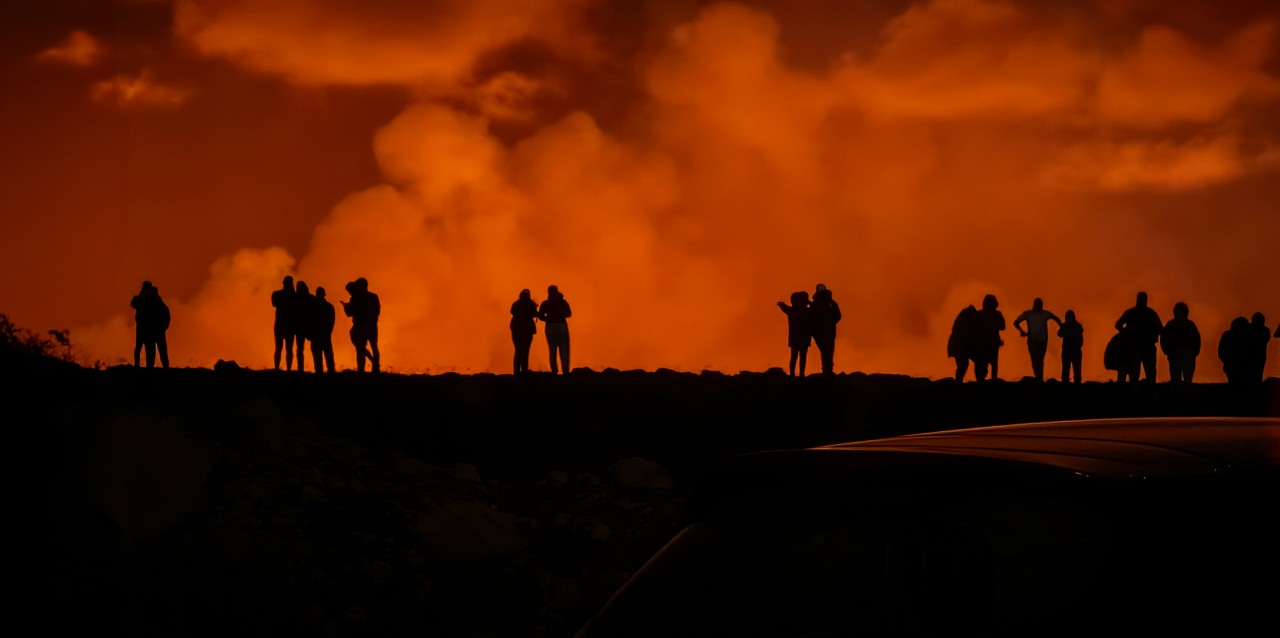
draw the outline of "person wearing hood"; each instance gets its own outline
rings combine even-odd
[[[572,316],[570,306],[556,285],[549,285],[548,296],[538,308],[538,318],[546,324],[544,330],[549,350],[551,374],[568,374],[570,370],[570,339],[567,319]]]

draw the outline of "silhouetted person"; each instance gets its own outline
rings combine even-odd
[[[539,312],[538,305],[531,297],[530,289],[523,289],[511,306],[510,311],[511,318],[509,324],[514,350],[513,367],[514,375],[529,372],[529,359],[532,341],[536,333],[536,322]]]
[[[962,383],[971,361],[976,359],[976,351],[978,327],[978,312],[975,306],[970,304],[959,312],[953,323],[947,346],[947,356],[955,359],[956,370],[954,379]]]
[[[157,351],[159,352],[162,368],[169,368],[166,333],[171,321],[170,310],[160,296],[156,287],[149,281],[144,281],[138,294],[133,297],[131,304],[135,311],[136,334],[134,356],[135,367],[140,367],[140,352],[145,349],[147,368],[154,368]]]
[[[1048,323],[1053,320],[1061,329],[1062,321],[1053,313],[1044,309],[1042,299],[1036,297],[1033,301],[1033,308],[1020,313],[1012,324],[1019,331],[1020,335],[1026,338],[1034,376],[1037,380],[1044,381],[1044,360],[1047,350],[1049,335]],[[1027,326],[1025,331],[1021,326],[1024,322]]]
[[[1071,378],[1076,383],[1080,383],[1082,379],[1081,371],[1084,327],[1077,321],[1075,311],[1068,309],[1065,314],[1064,320],[1059,325],[1057,333],[1062,339],[1061,351],[1062,369],[1061,381],[1066,384]]]
[[[1218,355],[1229,384],[1236,385],[1245,385],[1253,381],[1250,374],[1251,370],[1250,354],[1253,338],[1253,330],[1247,318],[1240,316],[1233,319],[1228,330],[1221,336],[1218,347]]]
[[[551,373],[566,374],[570,373],[570,341],[567,320],[571,315],[571,309],[564,296],[554,284],[548,287],[548,298],[541,303],[538,312],[538,318],[544,322],[545,326],[544,330],[549,351]]]
[[[822,374],[832,374],[834,370],[834,351],[836,335],[836,327],[841,318],[841,312],[838,304],[834,301],[831,291],[823,284],[818,284],[812,298],[809,311],[813,341],[818,348],[821,360]]]
[[[363,277],[347,284],[346,288],[351,299],[342,302],[345,315],[352,318],[352,327],[350,331],[351,340],[356,350],[357,370],[361,372],[365,370],[366,360],[370,363],[372,372],[380,372],[380,354],[378,344],[378,322],[380,315],[380,301],[377,295],[369,291],[367,280]]]
[[[784,302],[777,302],[778,307],[788,316],[788,345],[790,349],[789,372],[790,376],[797,376],[797,362],[800,378],[805,376],[808,350],[812,339],[810,313],[810,301],[807,291],[798,291],[791,294],[790,299],[790,305]]]
[[[1160,339],[1160,348],[1167,358],[1170,370],[1170,380],[1175,383],[1192,383],[1197,358],[1202,346],[1200,333],[1194,321],[1189,319],[1189,306],[1183,302],[1177,302],[1173,309],[1173,317],[1163,327]]]
[[[1163,328],[1163,324],[1156,311],[1148,306],[1148,297],[1146,292],[1138,292],[1134,306],[1124,312],[1114,326],[1127,335],[1125,340],[1137,361],[1146,380],[1152,382],[1156,381],[1156,345]],[[1137,370],[1131,371],[1132,380],[1137,380]]]
[[[984,297],[981,308],[977,313],[975,324],[975,365],[977,381],[985,381],[989,370],[991,380],[998,379],[998,359],[999,349],[1004,343],[999,333],[1007,328],[1004,316],[998,309],[998,301],[994,295],[989,294]]]
[[[302,281],[298,281],[295,286],[294,309],[294,319],[296,330],[294,337],[296,345],[297,357],[297,370],[301,372],[305,371],[306,349],[306,344],[309,338],[310,324],[314,310],[315,298],[310,292],[308,285]]]
[[[315,372],[335,372],[332,335],[336,322],[336,312],[334,306],[326,298],[327,294],[324,287],[317,287],[315,295],[311,299],[311,303],[305,323],[307,327],[306,331],[313,359]]]
[[[1252,315],[1250,326],[1253,331],[1253,337],[1251,343],[1253,347],[1251,356],[1247,359],[1247,373],[1251,379],[1260,382],[1264,379],[1268,346],[1272,336],[1271,329],[1265,325],[1265,315],[1261,312],[1257,312]]]
[[[286,370],[292,370],[294,341],[298,330],[296,314],[296,293],[293,276],[284,276],[282,283],[282,288],[273,292],[271,296],[271,304],[275,308],[274,335],[274,369],[279,370],[282,350],[285,354]]]
[[[1117,372],[1116,382],[1137,381],[1140,368],[1140,364],[1136,352],[1131,343],[1131,336],[1123,330],[1118,330],[1111,338],[1104,351],[1104,368]]]

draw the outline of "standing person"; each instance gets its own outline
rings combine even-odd
[[[977,381],[986,381],[988,369],[992,380],[998,379],[998,356],[1000,348],[1004,343],[999,333],[1007,328],[1004,316],[998,309],[998,301],[994,295],[986,294],[983,300],[981,309],[977,312],[975,324],[975,362]]]
[[[275,308],[274,337],[274,369],[279,371],[282,349],[285,355],[286,370],[292,370],[294,341],[297,332],[296,319],[295,299],[296,293],[292,276],[285,276],[282,281],[282,287],[271,294],[271,304]]]
[[[1146,292],[1138,292],[1136,298],[1136,305],[1124,311],[1114,326],[1126,335],[1125,340],[1141,368],[1145,380],[1151,382],[1156,381],[1156,346],[1163,328],[1163,324],[1156,311],[1148,306],[1148,296]],[[1134,382],[1139,377],[1135,368],[1129,372]]]
[[[820,353],[822,370],[822,374],[832,374],[834,370],[834,352],[836,333],[836,325],[841,319],[841,312],[838,304],[834,300],[831,292],[824,284],[818,283],[809,309],[813,341]]]
[[[513,361],[513,374],[525,373],[529,371],[529,360],[531,344],[536,332],[536,322],[539,312],[538,305],[531,297],[530,289],[521,289],[517,299],[511,304],[509,327],[515,351]]]
[[[1167,358],[1171,381],[1175,383],[1192,383],[1197,357],[1201,350],[1201,336],[1194,321],[1189,319],[1189,306],[1181,301],[1176,303],[1173,309],[1173,317],[1163,327],[1160,339],[1160,348]]]
[[[806,369],[807,353],[811,340],[810,301],[808,293],[804,291],[792,292],[790,299],[790,305],[784,302],[777,302],[778,307],[788,316],[788,344],[790,351],[789,372],[790,376],[797,376],[797,361],[799,365],[799,376],[804,378]]]
[[[327,371],[331,373],[335,371],[332,338],[332,334],[336,321],[336,314],[334,306],[326,298],[326,289],[320,285],[316,291],[309,314],[307,336],[310,342],[310,347],[314,364],[314,371],[318,373]]]
[[[551,373],[569,374],[570,369],[570,342],[567,318],[571,317],[571,308],[556,285],[550,285],[548,289],[548,298],[542,302],[538,310],[538,318],[543,321],[545,325],[544,330],[549,350]],[[557,360],[559,356],[559,367]]]
[[[1056,322],[1061,330],[1062,322],[1053,312],[1044,309],[1042,298],[1034,298],[1032,309],[1024,311],[1018,315],[1013,324],[1021,336],[1027,339],[1027,345],[1031,360],[1034,377],[1041,382],[1044,378],[1044,359],[1046,354],[1049,335],[1048,325],[1049,321]],[[1024,322],[1027,326],[1025,330],[1021,327]]]
[[[140,367],[140,354],[145,348],[147,368],[154,368],[157,351],[159,351],[162,368],[169,368],[166,333],[170,323],[171,317],[169,309],[158,293],[158,289],[149,281],[144,281],[138,294],[133,297],[130,306],[135,309],[135,338],[134,361],[135,367]]]
[[[310,292],[309,287],[304,281],[298,281],[295,287],[294,308],[295,338],[297,355],[297,371],[301,372],[305,371],[306,349],[306,343],[309,338],[310,324],[313,320],[315,298]]]
[[[377,324],[380,317],[380,301],[377,295],[368,290],[368,281],[362,277],[346,285],[351,300],[342,302],[345,315],[352,318],[351,339],[356,350],[357,370],[361,372],[365,371],[366,359],[371,363],[372,372],[376,373],[380,372],[380,353],[378,345],[378,335]]]
[[[975,337],[977,326],[977,309],[971,303],[959,312],[953,323],[947,346],[947,353],[948,357],[954,358],[956,368],[954,377],[957,382],[962,382],[971,362],[975,359]]]
[[[1071,372],[1075,383],[1080,383],[1082,379],[1081,365],[1082,361],[1083,337],[1084,327],[1077,321],[1075,312],[1070,309],[1066,311],[1064,320],[1059,326],[1057,333],[1062,339],[1062,375],[1061,379],[1063,383],[1068,383]]]
[[[1250,366],[1249,361],[1252,331],[1249,319],[1239,316],[1232,320],[1229,329],[1222,334],[1218,347],[1218,356],[1222,364],[1228,383],[1232,385],[1242,385],[1250,382],[1249,370]]]

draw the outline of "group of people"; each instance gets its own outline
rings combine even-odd
[[[1148,303],[1148,293],[1138,292],[1134,306],[1124,311],[1115,324],[1116,333],[1109,341],[1104,352],[1104,367],[1117,373],[1117,382],[1155,381],[1158,344],[1168,361],[1171,382],[1191,383],[1203,341],[1186,302],[1177,302],[1173,308],[1173,317],[1166,324]],[[1004,343],[1000,335],[1007,327],[994,294],[984,296],[981,310],[969,305],[955,317],[947,347],[948,356],[955,359],[955,379],[962,382],[972,361],[977,381],[998,378],[999,349]],[[1012,324],[1027,341],[1034,378],[1044,380],[1044,364],[1052,321],[1057,325],[1057,336],[1061,337],[1061,381],[1080,383],[1084,328],[1077,320],[1073,310],[1067,310],[1063,319],[1045,309],[1041,298],[1035,298],[1032,308],[1019,314]],[[1251,320],[1238,316],[1219,342],[1218,355],[1230,384],[1260,383],[1265,369],[1268,343],[1274,334],[1265,324],[1265,316],[1258,311]],[[1280,337],[1280,325],[1273,336]]]
[[[1117,373],[1117,381],[1156,380],[1157,344],[1168,360],[1171,382],[1191,383],[1203,342],[1186,302],[1173,305],[1173,318],[1165,323],[1148,303],[1148,293],[1138,292],[1135,305],[1124,312],[1115,323],[1116,331],[1104,350],[1104,367]],[[296,355],[297,371],[303,371],[308,343],[316,372],[335,371],[332,335],[337,315],[322,286],[312,294],[307,284],[285,275],[281,288],[270,295],[274,313],[274,368],[279,371],[283,354],[285,370],[293,370]],[[509,327],[514,348],[513,369],[515,374],[529,373],[529,353],[539,320],[543,323],[552,375],[570,373],[569,304],[556,285],[550,285],[545,300],[538,304],[526,288],[511,305]],[[776,303],[788,318],[789,375],[803,377],[806,373],[808,348],[817,344],[823,374],[833,374],[836,328],[842,313],[830,290],[820,282],[811,296],[807,291],[792,292],[789,302]],[[979,308],[969,304],[956,315],[947,344],[947,356],[955,360],[955,381],[963,381],[972,363],[976,380],[999,379],[999,354],[1007,325],[995,295],[986,294]],[[1031,308],[1017,315],[1012,325],[1026,341],[1034,377],[1043,381],[1051,322],[1057,325],[1056,335],[1061,338],[1061,381],[1080,383],[1084,328],[1070,309],[1061,318],[1044,307],[1043,299],[1035,298]],[[1272,333],[1260,311],[1250,318],[1236,317],[1219,341],[1217,353],[1229,383],[1258,383],[1264,374],[1269,340],[1280,337],[1280,325]],[[351,318],[350,338],[355,350],[358,371],[380,372],[378,325],[381,309],[379,297],[370,290],[364,277],[346,283],[349,300],[341,302],[346,316]],[[170,310],[151,281],[144,281],[138,294],[133,297],[136,331],[133,365],[140,366],[144,349],[148,368],[154,367],[157,353],[163,368],[169,368],[166,334],[171,322]]]
[[[790,298],[790,304],[781,301],[776,304],[788,317],[788,345],[790,349],[789,375],[802,377],[806,375],[807,353],[811,343],[816,344],[820,354],[822,374],[831,374],[834,370],[834,351],[837,325],[841,319],[841,311],[830,289],[819,282],[811,298],[807,291],[795,291]]]
[[[328,300],[326,290],[319,286],[313,295],[304,281],[294,282],[293,276],[284,276],[281,288],[271,294],[271,304],[275,308],[274,335],[274,369],[279,370],[283,353],[286,371],[293,370],[295,347],[297,355],[297,371],[305,371],[305,351],[309,343],[315,372],[335,372],[332,335],[336,322],[336,310]],[[352,318],[350,337],[356,351],[357,369],[363,372],[370,361],[373,373],[381,371],[377,335],[377,324],[380,313],[380,302],[377,295],[369,291],[367,279],[360,278],[346,284],[345,288],[350,297],[349,301],[342,301],[345,315]]]
[[[144,281],[138,294],[133,297],[130,305],[135,311],[135,344],[133,355],[135,367],[139,367],[141,354],[145,348],[147,368],[154,368],[157,351],[163,368],[169,368],[169,361],[166,334],[171,322],[170,310],[151,281]]]
[[[556,285],[549,285],[547,291],[547,298],[540,304],[533,300],[530,289],[523,289],[511,306],[509,327],[514,348],[513,370],[517,375],[529,372],[529,359],[532,341],[537,331],[537,322],[542,320],[549,353],[549,361],[552,374],[568,374],[570,370],[570,341],[567,320],[572,314],[569,304]]]

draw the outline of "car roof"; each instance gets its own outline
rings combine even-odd
[[[1210,417],[1173,417],[1165,418],[1128,418],[1043,422],[948,430],[810,448],[823,454],[889,455],[927,459],[935,454],[1028,464],[1098,479],[1136,479],[1199,475],[1240,470],[1280,468],[1280,418]]]

